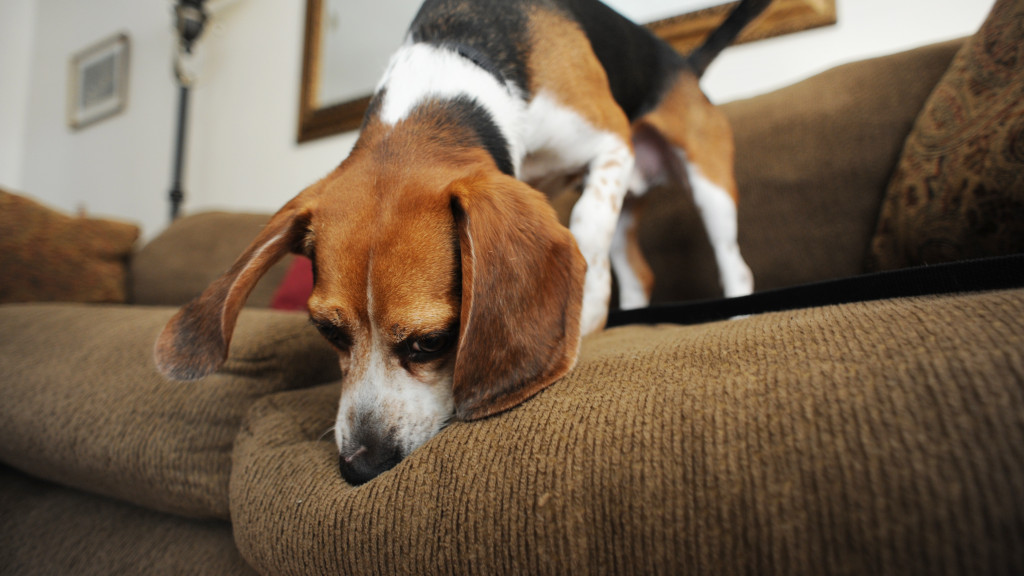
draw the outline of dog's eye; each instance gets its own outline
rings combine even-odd
[[[346,349],[352,346],[352,340],[348,333],[340,327],[330,323],[315,320],[311,320],[311,322],[321,334],[325,338],[338,348]]]
[[[414,357],[424,358],[436,355],[445,350],[449,343],[449,334],[442,332],[436,332],[415,340],[410,343],[410,351]]]

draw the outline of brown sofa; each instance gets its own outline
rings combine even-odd
[[[240,319],[230,359],[220,372],[196,383],[170,383],[157,376],[150,357],[153,340],[174,310],[225,268],[267,217],[210,213],[183,218],[133,256],[130,304],[29,303],[0,305],[0,574],[547,574],[583,573],[800,574],[1010,574],[1024,571],[1024,289],[898,299],[805,309],[692,326],[625,326],[587,337],[575,371],[520,407],[483,421],[453,424],[394,469],[356,489],[342,483],[330,434],[339,392],[334,356],[301,314],[266,310],[287,262],[266,277]],[[777,92],[724,106],[736,131],[742,247],[761,290],[865,273],[888,184],[919,113],[962,43],[951,42],[841,67]],[[692,205],[679,190],[655,190],[640,238],[658,277],[656,301],[715,296],[715,267]]]

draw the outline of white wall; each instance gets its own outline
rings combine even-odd
[[[28,101],[23,113],[26,123],[19,190],[64,210],[87,209],[90,213],[115,216],[141,223],[155,230],[162,222],[163,209],[157,197],[167,186],[171,153],[173,87],[168,65],[171,44],[169,6],[166,1],[102,0],[79,2],[72,0],[35,0],[35,28],[30,52],[23,56],[32,66],[27,89]],[[75,132],[66,123],[68,65],[72,54],[118,32],[128,32],[131,41],[129,67],[130,87],[126,112]]]
[[[936,42],[970,35],[979,28],[993,5],[995,0],[836,0],[838,17],[836,25],[753,43],[739,45],[729,48],[712,64],[703,80],[704,89],[713,102],[720,103],[771,91],[843,63],[893,53]]]
[[[170,67],[173,47],[170,0],[3,0],[0,6],[0,104],[4,104],[0,119],[0,186],[14,187],[64,210],[86,207],[90,213],[123,218],[140,223],[149,238],[166,225],[177,95]],[[185,187],[187,212],[211,208],[271,211],[340,162],[355,140],[352,133],[301,145],[295,144],[304,8],[301,0],[240,0],[218,15],[201,41],[201,78],[193,93]],[[838,0],[840,25],[728,49],[709,71],[704,84],[712,99],[721,102],[779,87],[841,62],[970,34],[980,25],[992,0]],[[65,125],[66,65],[72,53],[118,31],[127,31],[132,41],[129,106],[126,112],[75,133]]]
[[[0,128],[0,185],[23,192],[63,211],[87,210],[91,214],[139,222],[147,239],[167,225],[178,95],[172,71],[175,36],[172,24],[172,1],[160,0],[2,0],[0,50],[4,56],[0,90],[5,111]],[[201,42],[201,78],[192,93],[185,180],[186,212],[211,208],[270,211],[327,172],[347,154],[355,137],[351,134],[299,146],[295,143],[304,10],[304,3],[293,0],[241,0],[212,21]],[[67,62],[75,52],[122,30],[131,37],[129,102],[125,112],[75,132],[66,125]],[[32,31],[27,39],[5,34],[7,29]],[[7,61],[24,67],[23,79],[7,73],[19,71]],[[14,2],[23,2],[33,10],[13,11]]]
[[[302,189],[328,173],[347,155],[355,139],[355,133],[300,145],[296,144],[305,3],[294,0],[240,0],[218,17],[213,27],[202,40],[205,59],[193,97],[192,129],[186,190],[189,209],[226,208],[245,210],[274,211]]]
[[[17,189],[21,187],[24,158],[24,143],[27,127],[25,113],[28,103],[32,60],[29,56],[33,42],[35,15],[33,0],[3,0],[0,4],[0,79],[0,123],[0,185]]]

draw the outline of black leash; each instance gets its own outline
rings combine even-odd
[[[606,326],[611,327],[629,324],[654,324],[658,323],[697,324],[728,319],[733,317],[822,306],[896,298],[1014,288],[1024,286],[1024,253],[1018,254],[918,267],[882,272],[755,293],[744,297],[661,304],[646,308],[611,312]]]

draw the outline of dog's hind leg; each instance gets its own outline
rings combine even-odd
[[[656,109],[642,118],[634,129],[634,135],[639,133],[659,137],[666,151],[668,173],[673,177],[688,180],[695,202],[706,228],[719,271],[720,280],[725,296],[732,297],[750,294],[753,290],[753,274],[740,253],[738,242],[737,189],[733,170],[734,162],[734,144],[731,129],[723,113],[709,102],[700,90],[697,80],[693,75],[682,73]]]
[[[753,274],[741,255],[738,243],[738,221],[737,206],[734,195],[730,194],[727,189],[712,181],[693,163],[685,162],[686,170],[695,203],[702,217],[715,257],[723,290],[726,297],[734,297],[747,295],[753,292]],[[679,151],[680,155],[685,158],[685,152]]]

